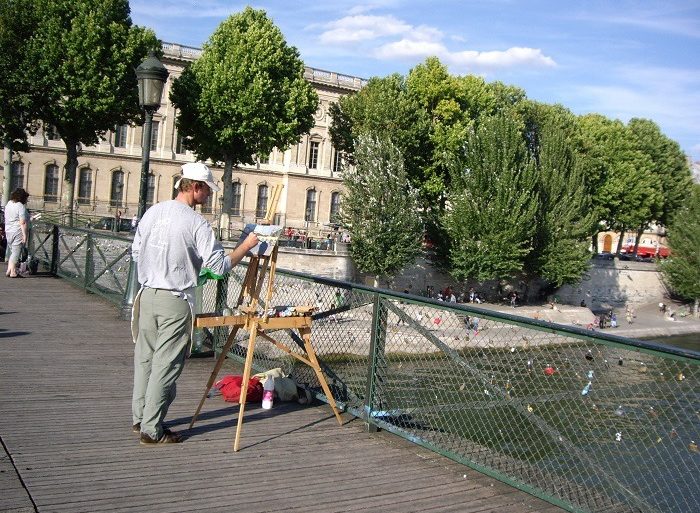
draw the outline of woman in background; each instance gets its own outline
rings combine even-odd
[[[11,193],[10,199],[5,207],[5,232],[7,240],[7,250],[9,253],[8,265],[6,275],[12,278],[23,277],[19,272],[19,262],[21,250],[28,242],[28,232],[29,228],[28,219],[28,213],[25,205],[29,194],[22,188],[18,188]]]

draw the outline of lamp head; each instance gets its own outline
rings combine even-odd
[[[142,108],[147,109],[156,110],[160,105],[163,88],[169,74],[167,70],[156,56],[154,51],[150,51],[148,56],[135,70],[138,82],[139,104]]]

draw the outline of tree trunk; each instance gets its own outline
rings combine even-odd
[[[66,214],[68,226],[73,226],[73,214],[74,192],[75,179],[78,162],[78,141],[66,139],[63,139],[67,149],[67,158],[64,170],[62,202],[63,211]]]
[[[219,237],[223,240],[230,240],[230,214],[232,206],[232,176],[233,160],[229,157],[225,155],[223,177],[222,175],[223,188],[220,194],[222,194],[221,210],[219,214]]]
[[[224,169],[222,178],[223,186],[223,203],[222,212],[230,216],[232,205],[232,170],[234,162],[232,158],[227,155],[226,154],[224,162]]]
[[[645,225],[642,224],[637,231],[636,236],[636,238],[634,248],[634,253],[633,251],[634,256],[637,256],[638,252],[639,245],[640,243],[641,237],[644,231]]]
[[[592,235],[591,247],[592,245],[592,251],[594,255],[598,254],[598,237],[599,233],[597,232]]]
[[[375,275],[374,278],[374,285],[373,283],[374,288],[378,288],[379,287],[379,283],[380,277],[379,275]]]
[[[12,158],[11,142],[7,137],[4,141],[4,168],[3,183],[2,204],[3,208],[8,202],[10,197]]]
[[[624,224],[621,228],[620,235],[616,251],[616,257],[620,255],[623,244],[625,233],[625,227]]]
[[[700,298],[695,298],[693,308],[693,315],[696,319],[700,317],[700,310],[699,305],[700,307]]]

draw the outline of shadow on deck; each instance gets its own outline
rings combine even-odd
[[[187,435],[186,443],[172,446],[143,447],[131,430],[132,347],[128,323],[118,320],[116,308],[97,297],[84,292],[59,279],[38,275],[23,279],[7,279],[0,274],[0,431],[0,512],[55,512],[138,511],[161,512],[272,511],[337,512],[352,511],[558,512],[564,510],[387,433],[366,433],[361,422],[346,415],[347,424],[339,428],[328,405],[302,407],[295,404],[276,404],[272,411],[248,404],[239,453],[232,450],[238,408],[218,398],[208,399],[193,431],[185,431],[213,365],[213,358],[189,360],[178,383],[178,395],[167,418],[169,425]],[[230,361],[221,373],[241,373],[239,366]]]

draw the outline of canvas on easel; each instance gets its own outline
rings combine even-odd
[[[281,227],[269,224],[275,212],[282,186],[278,185],[273,188],[272,197],[264,222],[258,225],[246,225],[248,232],[241,236],[243,240],[251,230],[257,233],[260,243],[248,253],[250,260],[236,305],[241,314],[227,316],[212,314],[200,314],[195,317],[195,328],[231,326],[232,329],[215,364],[198,407],[188,427],[192,428],[213,385],[228,353],[234,343],[239,329],[243,329],[249,333],[248,343],[239,402],[240,406],[233,450],[238,452],[246,401],[247,389],[251,374],[255,344],[258,337],[270,342],[278,348],[313,369],[339,424],[343,422],[334,399],[319,363],[311,341],[312,317],[314,307],[302,305],[293,307],[295,315],[287,317],[268,317],[267,312],[272,298],[278,250],[277,241],[281,232]],[[303,342],[304,355],[298,354],[266,332],[280,329],[297,330]],[[258,312],[258,303],[266,275],[268,280],[265,298],[265,309],[263,313]]]

